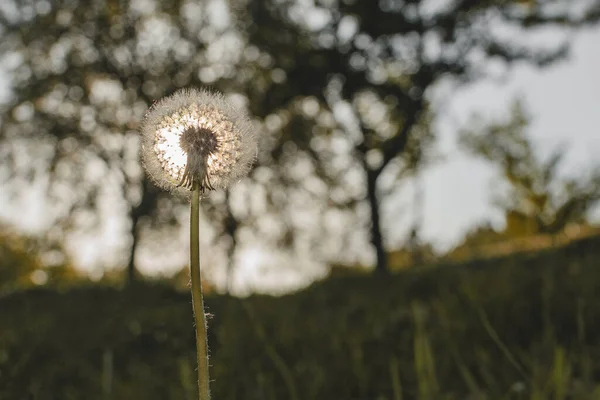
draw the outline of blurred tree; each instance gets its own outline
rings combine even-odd
[[[32,245],[31,241],[8,233],[4,229],[0,234],[0,294],[16,288],[30,286],[32,285],[32,274],[42,266],[39,259],[30,252]]]
[[[265,61],[252,57],[252,51],[244,51],[245,41],[232,22],[226,2],[216,0],[200,4],[193,1],[161,1],[69,0],[50,2],[31,0],[27,1],[5,1],[0,9],[0,27],[3,37],[0,47],[2,66],[10,80],[11,97],[2,107],[0,133],[1,179],[7,190],[15,193],[41,186],[46,192],[47,225],[52,226],[50,238],[57,242],[86,233],[93,237],[106,221],[127,218],[127,224],[114,234],[124,238],[116,264],[126,264],[129,282],[135,278],[136,255],[140,255],[139,248],[164,252],[156,237],[173,241],[181,219],[179,202],[146,180],[140,165],[137,127],[150,103],[182,86],[213,87],[222,91],[242,106],[253,103],[237,84],[252,71],[252,79],[260,83],[272,75],[257,68]],[[297,185],[301,178],[286,165],[278,169],[268,168],[273,157],[263,155],[253,181],[236,196],[244,205],[234,210],[218,193],[204,203],[215,237],[229,234],[235,246],[237,232],[249,224],[254,224],[252,232],[278,249],[293,247],[297,231],[313,229],[291,222],[294,212],[310,207],[318,213],[324,211],[300,195],[287,195],[284,185]],[[283,210],[292,203],[291,211]]]
[[[565,56],[568,45],[565,39],[548,46],[532,39],[545,27],[566,35],[575,28],[599,20],[600,6],[597,2],[563,0],[530,2],[516,1],[479,1],[457,0],[438,2],[416,0],[362,1],[315,0],[306,2],[290,0],[260,0],[247,2],[247,10],[239,13],[248,17],[246,28],[252,56],[260,61],[259,66],[271,73],[258,80],[251,70],[256,64],[242,69],[241,83],[252,100],[250,107],[254,113],[271,121],[273,131],[281,131],[280,152],[311,159],[313,168],[328,178],[327,182],[346,182],[345,196],[332,189],[329,194],[332,200],[367,202],[370,210],[370,237],[377,256],[377,271],[386,272],[388,268],[379,203],[396,192],[398,178],[428,156],[427,143],[431,142],[432,93],[442,82],[458,84],[493,75],[493,70],[504,70],[513,63],[523,60],[542,67]],[[298,146],[290,150],[289,140]],[[388,222],[393,227],[395,218]]]
[[[212,85],[223,75],[233,74],[232,63],[239,48],[239,41],[229,24],[226,6],[219,1],[201,5],[191,1],[140,1],[96,0],[90,2],[63,0],[50,2],[32,0],[28,1],[5,1],[0,9],[0,27],[3,39],[0,45],[0,57],[10,80],[11,97],[3,109],[0,140],[4,166],[8,173],[5,184],[16,191],[38,184],[47,189],[48,223],[61,229],[53,235],[59,242],[70,232],[84,232],[96,229],[112,216],[128,216],[129,228],[117,234],[130,236],[131,241],[125,241],[120,259],[126,262],[129,280],[135,279],[136,251],[146,228],[167,229],[177,223],[177,202],[145,180],[139,161],[139,141],[136,129],[149,104],[179,87]]]
[[[308,247],[297,245],[299,237],[310,241],[310,253],[344,252],[360,239],[362,229],[352,229],[343,243],[325,223],[334,220],[330,207],[339,207],[352,227],[350,207],[359,210],[366,198],[371,217],[371,240],[377,252],[377,271],[387,271],[379,202],[398,192],[397,180],[429,157],[432,113],[428,94],[447,76],[463,82],[488,75],[486,59],[501,65],[524,59],[543,66],[565,54],[566,45],[547,48],[522,43],[523,33],[545,25],[564,31],[598,19],[599,8],[577,7],[567,0],[546,3],[452,1],[436,7],[424,1],[318,1],[314,4],[287,0],[262,0],[236,5],[238,21],[230,16],[227,2],[215,0],[200,4],[190,0],[163,2],[155,0],[56,0],[5,0],[0,8],[0,60],[10,79],[11,96],[2,113],[0,151],[14,188],[38,184],[47,189],[54,225],[62,227],[62,233],[93,231],[113,214],[128,217],[128,226],[117,233],[132,238],[123,245],[121,257],[128,263],[129,278],[133,280],[138,244],[143,243],[149,228],[165,230],[167,236],[178,223],[178,203],[146,182],[139,163],[137,127],[149,103],[183,86],[213,86],[231,95],[231,99],[247,106],[265,130],[259,164],[251,178],[247,207],[232,214],[239,220],[253,213],[254,232],[278,244],[290,245],[297,254],[305,254]],[[519,35],[508,39],[498,29],[510,27]]]
[[[558,148],[544,161],[534,150],[534,146],[527,134],[529,119],[525,113],[522,104],[518,102],[513,107],[510,120],[506,122],[494,123],[484,126],[479,123],[473,128],[464,132],[461,138],[463,145],[474,154],[490,162],[500,168],[503,180],[508,184],[508,190],[496,196],[495,203],[505,213],[506,227],[502,235],[504,239],[539,234],[555,234],[563,232],[569,224],[581,224],[586,223],[589,210],[600,201],[600,167],[595,168],[590,174],[574,177],[561,177],[559,168],[565,154],[564,145]]]
[[[19,289],[40,285],[64,286],[82,282],[82,277],[77,273],[67,259],[53,257],[55,250],[48,250],[44,244],[39,239],[18,235],[4,225],[0,225],[0,295]]]

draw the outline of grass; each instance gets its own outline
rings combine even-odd
[[[247,399],[399,400],[414,399],[600,399],[600,295],[600,240],[590,238],[556,249],[489,260],[408,270],[387,278],[358,275],[339,276],[315,284],[305,290],[282,297],[256,296],[243,300],[218,295],[206,298],[211,349],[211,387],[214,398],[222,400]],[[145,285],[125,291],[99,286],[59,291],[46,288],[14,293],[0,300],[0,399],[190,399],[194,398],[195,355],[189,296],[160,285]]]

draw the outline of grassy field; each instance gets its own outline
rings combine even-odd
[[[325,400],[475,399],[600,399],[600,238],[579,240],[561,248],[482,261],[407,270],[388,278],[353,275],[333,277],[299,292],[281,297],[256,296],[243,300],[222,296],[207,297],[213,397],[218,400],[258,399]],[[0,400],[41,399],[195,399],[195,358],[190,297],[165,286],[147,284],[123,290],[95,285],[62,291],[44,288],[14,293],[0,299]]]

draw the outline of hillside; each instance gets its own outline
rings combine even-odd
[[[391,277],[342,276],[322,281],[300,292],[280,297],[256,296],[243,300],[221,296],[207,297],[212,373],[215,400],[254,399],[392,400],[405,399],[568,399],[599,398],[600,394],[600,342],[600,238],[592,237],[573,242],[561,248],[480,261],[403,271]],[[111,287],[92,286],[62,291],[39,289],[15,293],[0,299],[0,399],[194,399],[195,354],[189,296],[159,285],[145,285],[122,291]]]

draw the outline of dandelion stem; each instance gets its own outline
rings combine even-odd
[[[199,209],[200,185],[195,179],[192,185],[190,233],[190,240],[191,290],[194,316],[195,321],[196,348],[197,352],[198,374],[199,400],[210,400],[207,331],[202,293],[199,257]]]

